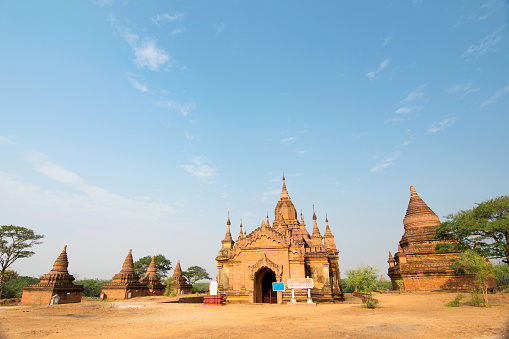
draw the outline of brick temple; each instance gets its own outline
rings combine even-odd
[[[148,295],[160,296],[164,295],[165,290],[166,286],[160,283],[160,279],[157,274],[157,268],[155,262],[155,256],[153,256],[150,264],[145,275],[139,280],[142,284],[146,285],[148,289]]]
[[[465,274],[458,275],[450,268],[451,260],[459,255],[458,250],[445,253],[435,253],[435,248],[437,244],[444,241],[434,239],[436,229],[440,224],[440,219],[417,194],[414,186],[410,186],[411,195],[406,214],[403,221],[405,231],[398,245],[398,250],[393,256],[389,251],[389,267],[388,274],[392,281],[392,285],[395,290],[399,289],[396,280],[403,280],[404,290],[435,290],[466,289],[473,285],[473,277]]]
[[[174,281],[175,282],[171,285],[175,289],[175,293],[178,295],[183,294],[188,294],[192,293],[192,285],[188,283],[186,279],[182,274],[181,265],[179,259],[174,270],[174,273],[172,277]]]
[[[54,263],[52,270],[49,273],[42,276],[38,284],[28,285],[24,287],[20,305],[50,305],[53,296],[58,295],[58,304],[73,303],[77,303],[81,302],[82,295],[84,290],[83,285],[76,285],[72,282],[76,279],[68,273],[68,259],[66,250],[67,246],[63,246],[65,247]]]
[[[102,291],[106,296],[106,298],[115,299],[124,299],[137,297],[151,295],[146,284],[140,282],[140,277],[135,272],[131,249],[130,249],[119,273],[113,276],[112,282],[102,286]]]
[[[311,237],[308,232],[301,213],[300,222],[297,218],[297,213],[288,193],[284,176],[281,195],[275,209],[275,218],[271,226],[268,218],[262,221],[261,226],[249,234],[244,233],[241,223],[239,236],[236,242],[232,239],[230,231],[230,221],[228,217],[226,233],[219,253],[216,258],[218,270],[217,280],[219,293],[225,294],[227,303],[252,303],[275,302],[276,292],[272,292],[272,282],[284,282],[286,287],[289,278],[312,278],[314,282],[314,287],[311,291],[312,301],[325,302],[334,302],[343,299],[343,291],[341,286],[338,253],[327,219],[323,238],[317,225],[317,217],[313,210],[313,229]],[[295,297],[298,302],[305,302],[307,298],[307,290],[295,290]],[[282,293],[282,302],[288,302],[291,298],[291,291],[287,290]]]

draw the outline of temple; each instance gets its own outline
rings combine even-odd
[[[155,256],[152,256],[151,264],[150,263],[146,273],[139,281],[143,284],[147,286],[149,294],[155,296],[160,296],[164,295],[165,290],[166,286],[160,283],[160,279],[157,274],[157,270],[155,262]]]
[[[184,294],[188,294],[192,293],[192,285],[188,283],[187,282],[186,278],[182,275],[181,265],[179,259],[174,270],[174,273],[172,277],[174,281],[175,282],[171,285],[175,290],[176,295]]]
[[[450,267],[451,260],[458,256],[460,252],[435,253],[435,248],[437,244],[444,241],[435,239],[436,228],[440,225],[439,217],[430,209],[417,193],[414,186],[410,186],[411,195],[406,214],[403,221],[405,231],[398,245],[398,250],[393,256],[389,250],[389,267],[388,274],[392,281],[393,289],[398,290],[397,280],[403,280],[404,290],[436,290],[465,289],[473,285],[473,276],[464,274],[455,274]]]
[[[233,241],[230,231],[231,222],[228,216],[226,235],[221,242],[222,246],[216,259],[218,271],[217,280],[219,293],[225,294],[226,303],[251,303],[274,302],[276,295],[272,290],[272,282],[284,282],[286,287],[289,278],[312,278],[315,286],[311,291],[312,301],[321,302],[334,302],[343,299],[343,291],[341,286],[338,253],[329,224],[326,217],[326,229],[323,238],[317,225],[317,217],[313,210],[313,231],[311,237],[308,232],[301,213],[299,222],[296,210],[289,196],[283,175],[283,183],[282,192],[275,209],[275,218],[271,226],[269,222],[269,217],[262,221],[261,226],[247,235],[243,230],[242,222],[237,242]],[[295,290],[295,300],[300,301],[307,301],[307,290]],[[282,293],[280,302],[287,302],[291,300],[291,290],[286,290]]]
[[[76,279],[68,273],[68,260],[66,250],[66,245],[54,264],[52,269],[49,273],[42,276],[38,284],[24,286],[20,305],[50,305],[52,298],[58,294],[58,298],[54,299],[55,302],[60,304],[71,303],[77,303],[81,302],[82,294],[84,290],[83,285],[76,285],[72,282]]]
[[[140,282],[140,278],[134,271],[134,266],[131,248],[128,254],[119,273],[113,276],[112,282],[102,286],[102,291],[108,299],[126,299],[143,296],[150,295],[150,293],[146,284]]]

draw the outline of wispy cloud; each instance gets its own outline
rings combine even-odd
[[[176,12],[175,14],[171,15],[167,13],[162,14],[158,14],[156,17],[150,19],[154,22],[154,24],[159,25],[166,22],[172,22],[180,19],[184,17],[184,14],[181,12]]]
[[[163,101],[154,101],[154,104],[157,106],[180,112],[183,116],[187,116],[191,110],[195,109],[196,105],[195,103],[183,104],[178,103],[173,100],[167,100]]]
[[[0,145],[5,144],[3,145],[7,144],[11,144],[12,142],[9,138],[1,136],[0,137]]]
[[[134,88],[144,93],[149,91],[146,85],[147,84],[143,84],[137,81],[134,74],[130,72],[126,72],[125,75],[128,80]]]
[[[399,108],[394,112],[395,116],[393,118],[386,120],[386,123],[408,120],[411,113],[420,111],[425,107],[421,106],[405,106]]]
[[[462,7],[459,11],[459,16],[457,21],[453,27],[455,29],[465,24],[473,23],[481,21],[485,21],[491,14],[499,10],[503,5],[503,1],[497,1],[489,0],[480,5],[479,9],[472,9],[466,10]]]
[[[198,141],[201,140],[197,137],[193,135],[192,135],[187,131],[185,131],[185,136],[186,140],[190,142]]]
[[[426,133],[427,134],[433,134],[438,132],[452,125],[457,119],[455,116],[441,120],[440,122],[434,122],[431,127],[430,127]]]
[[[501,31],[504,26],[501,26],[495,31],[487,35],[483,38],[479,40],[479,42],[470,46],[462,55],[466,62],[479,58],[492,51],[495,49],[497,44],[502,40]]]
[[[156,46],[156,40],[149,38],[140,39],[138,34],[132,33],[129,28],[119,24],[115,17],[110,16],[109,20],[113,28],[131,47],[134,55],[134,62],[139,68],[148,67],[150,70],[155,71],[159,70],[166,65],[171,66],[170,57],[165,50]]]
[[[177,28],[173,30],[172,29],[171,35],[174,35],[183,33],[185,31],[185,27],[180,27],[178,28]]]
[[[261,198],[262,202],[273,201],[275,197],[276,198],[281,194],[281,190],[279,189],[276,189],[268,191],[262,193],[262,197]]]
[[[394,36],[390,33],[388,33],[382,42],[382,48],[386,46],[392,41],[393,37]]]
[[[220,24],[215,24],[214,27],[215,28],[217,33],[222,33],[226,26],[225,25],[222,21]]]
[[[422,84],[424,85],[421,85],[414,90],[409,93],[404,99],[400,101],[400,104],[407,104],[418,99],[424,98],[425,94],[424,90],[427,86],[427,84]]]
[[[389,63],[389,59],[385,59],[384,62],[383,60],[376,71],[367,72],[365,76],[370,80],[372,80],[381,72],[387,67]]]
[[[473,88],[471,82],[469,82],[465,84],[459,84],[452,86],[451,87],[447,89],[447,93],[453,95],[460,95],[460,98],[462,98],[469,94],[476,92],[477,92],[481,89],[477,88]]]
[[[393,162],[400,156],[401,152],[396,152],[390,154],[386,156],[380,161],[372,168],[371,168],[370,172],[373,173],[381,171],[393,165]]]
[[[186,172],[192,176],[195,176],[201,179],[210,179],[214,177],[217,173],[217,168],[213,168],[206,163],[211,163],[202,156],[197,156],[190,159],[190,163],[181,166]]]
[[[100,8],[102,8],[106,6],[111,6],[114,2],[114,0],[98,0],[94,3]]]
[[[282,140],[282,143],[286,145],[290,145],[294,143],[297,139],[296,137],[287,137]]]
[[[509,92],[509,85],[506,86],[500,89],[492,96],[482,103],[482,107],[488,106],[488,105],[492,104],[497,101],[500,97]]]
[[[293,151],[300,156],[304,156],[307,152],[306,150],[298,149]]]

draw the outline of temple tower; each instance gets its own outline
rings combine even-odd
[[[451,260],[457,257],[459,253],[455,251],[444,253],[435,253],[435,246],[442,241],[434,239],[436,229],[440,224],[440,219],[417,194],[414,186],[410,186],[411,196],[403,222],[404,228],[404,233],[398,245],[398,250],[393,256],[389,250],[389,267],[388,274],[392,281],[393,289],[399,289],[396,280],[403,280],[405,290],[428,290],[461,289],[471,286],[473,277],[469,275],[456,275],[450,267]]]
[[[192,285],[188,283],[187,282],[186,278],[182,275],[181,265],[179,259],[174,270],[173,278],[174,282],[172,286],[175,290],[177,295],[184,294],[188,294],[192,293]]]
[[[155,295],[159,296],[164,295],[165,290],[166,286],[160,283],[160,279],[157,274],[157,268],[155,262],[155,256],[153,256],[150,264],[145,275],[140,279],[140,283],[146,285],[148,289],[148,295]]]
[[[125,299],[143,296],[150,294],[146,284],[140,282],[140,278],[134,271],[134,266],[131,249],[130,249],[119,273],[113,276],[111,283],[103,285],[102,290],[105,294],[107,298],[114,299]]]
[[[24,288],[20,305],[49,305],[53,296],[58,295],[58,303],[62,304],[67,303],[77,303],[81,302],[82,294],[84,290],[83,285],[76,285],[72,282],[76,279],[68,273],[68,260],[66,250],[67,246],[64,246],[63,250],[55,261],[52,269],[49,273],[42,276],[38,284],[28,285]]]

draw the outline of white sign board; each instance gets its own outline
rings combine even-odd
[[[310,289],[314,287],[313,279],[311,278],[302,278],[300,279],[288,279],[287,284],[287,288],[292,289]]]
[[[218,288],[217,283],[216,281],[212,281],[211,283],[210,281],[209,287],[210,295],[217,295],[217,290]]]

